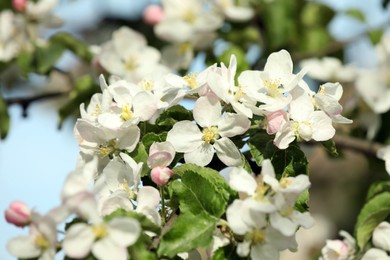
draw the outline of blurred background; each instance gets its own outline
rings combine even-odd
[[[67,101],[63,98],[54,98],[31,103],[26,112],[19,104],[10,105],[11,129],[8,137],[0,142],[0,183],[1,187],[0,210],[4,211],[12,200],[21,200],[40,212],[45,212],[60,203],[59,193],[66,175],[74,169],[78,152],[78,146],[73,134],[74,117],[64,120],[61,130],[57,130],[58,118],[57,110]],[[310,208],[318,224],[311,230],[299,232],[298,239],[308,241],[299,244],[303,247],[306,242],[308,248],[300,248],[303,254],[285,255],[286,259],[304,259],[306,251],[321,249],[326,238],[334,238],[338,229],[345,229],[352,232],[354,220],[361,205],[369,182],[381,176],[375,175],[375,166],[369,164],[364,154],[344,150],[342,160],[330,158],[321,147],[307,146],[305,150],[309,158],[310,176],[312,182]],[[146,6],[160,1],[134,0],[61,0],[54,13],[64,20],[64,27],[44,32],[49,36],[57,30],[66,31],[95,44],[109,40],[113,29],[120,23],[133,22],[139,20]],[[369,27],[389,26],[390,10],[382,7],[382,1],[378,0],[357,1],[353,0],[323,0],[322,2],[340,12],[330,22],[328,28],[334,38],[349,42],[345,52],[345,60],[367,68],[374,66],[376,62],[373,47],[368,37],[356,37]],[[13,259],[5,249],[6,242],[11,237],[22,234],[25,230],[21,230],[6,223],[4,218],[0,218],[0,259],[5,260]],[[17,98],[42,91],[39,83],[43,80],[38,76],[31,76],[31,80],[36,83],[36,87],[22,85],[2,93],[7,98]],[[61,60],[59,68],[77,70],[77,60],[69,52]],[[342,12],[348,9],[356,9],[364,13],[366,22],[364,24]],[[200,58],[196,64],[195,69],[202,64]],[[62,89],[67,87],[56,84],[55,88]]]

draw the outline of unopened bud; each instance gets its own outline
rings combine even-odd
[[[30,222],[31,211],[29,207],[24,203],[19,201],[15,201],[10,204],[9,208],[6,209],[5,214],[5,218],[7,222],[15,225],[19,227],[23,227],[29,224]]]
[[[145,10],[143,14],[143,18],[146,23],[150,25],[154,25],[159,23],[163,18],[164,16],[164,12],[162,7],[157,5],[149,5]]]
[[[12,5],[15,10],[22,13],[26,10],[28,2],[28,0],[12,0]]]
[[[173,171],[170,168],[166,167],[162,167],[158,166],[154,168],[153,168],[151,172],[151,178],[153,182],[160,186],[162,186],[166,184],[172,176],[173,175]]]

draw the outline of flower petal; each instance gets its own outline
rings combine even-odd
[[[240,152],[234,143],[229,138],[225,137],[224,137],[220,139],[219,139],[214,143],[214,147],[216,151],[218,157],[225,165],[230,166],[238,166],[242,165],[241,153]]]
[[[73,258],[82,258],[86,257],[89,253],[91,249],[93,243],[95,239],[95,236],[93,232],[91,227],[87,224],[83,223],[78,223],[73,225],[68,229],[64,240],[62,244],[62,247],[66,255]]]
[[[205,127],[216,126],[219,120],[220,120],[221,112],[222,108],[218,98],[213,94],[209,94],[209,95],[201,97],[196,101],[193,111],[193,115],[195,120],[201,127]]]
[[[167,133],[167,139],[173,146],[177,152],[181,152],[183,153],[190,152],[196,149],[201,145],[203,141],[201,140],[203,136],[198,127],[190,121],[186,120],[182,121],[176,123],[171,130]]]
[[[123,217],[117,217],[119,218],[115,218],[108,223],[109,230],[109,234],[108,235],[111,240],[122,247],[127,247],[135,243],[140,235],[141,231],[141,229],[140,225],[138,221],[134,219]],[[112,258],[115,259],[117,258]]]
[[[214,147],[210,144],[204,142],[196,149],[188,153],[184,153],[184,158],[186,163],[194,163],[200,166],[204,166],[208,165],[211,161],[215,152]]]

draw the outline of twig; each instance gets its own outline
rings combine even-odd
[[[379,143],[372,142],[367,140],[360,139],[348,136],[342,135],[338,135],[336,134],[333,138],[336,144],[336,147],[340,149],[346,149],[355,151],[364,154],[364,155],[376,157],[377,152],[379,149],[384,147],[384,145]]]
[[[27,110],[31,103],[42,100],[51,98],[60,97],[60,96],[68,94],[67,92],[53,92],[51,93],[45,93],[40,95],[29,97],[22,97],[5,99],[5,101],[8,106],[10,105],[17,104],[21,105],[23,111],[22,114],[23,117],[27,117]]]

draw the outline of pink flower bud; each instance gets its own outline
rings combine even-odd
[[[287,115],[285,111],[276,111],[267,115],[267,133],[271,135],[276,133],[281,129],[283,125],[287,120]]]
[[[160,186],[162,186],[166,184],[169,180],[172,175],[173,175],[173,171],[167,167],[164,167],[158,166],[154,168],[153,168],[151,172],[151,178],[153,182]]]
[[[22,13],[23,12],[25,11],[28,3],[28,0],[12,0],[12,5],[15,10]]]
[[[145,10],[143,14],[143,18],[146,23],[150,25],[154,25],[159,23],[163,18],[164,16],[164,12],[162,7],[157,5],[149,5]]]
[[[29,224],[30,222],[31,209],[24,203],[19,201],[15,201],[10,204],[10,205],[8,209],[6,209],[5,214],[5,218],[7,222],[15,225],[19,227],[23,227]]]

